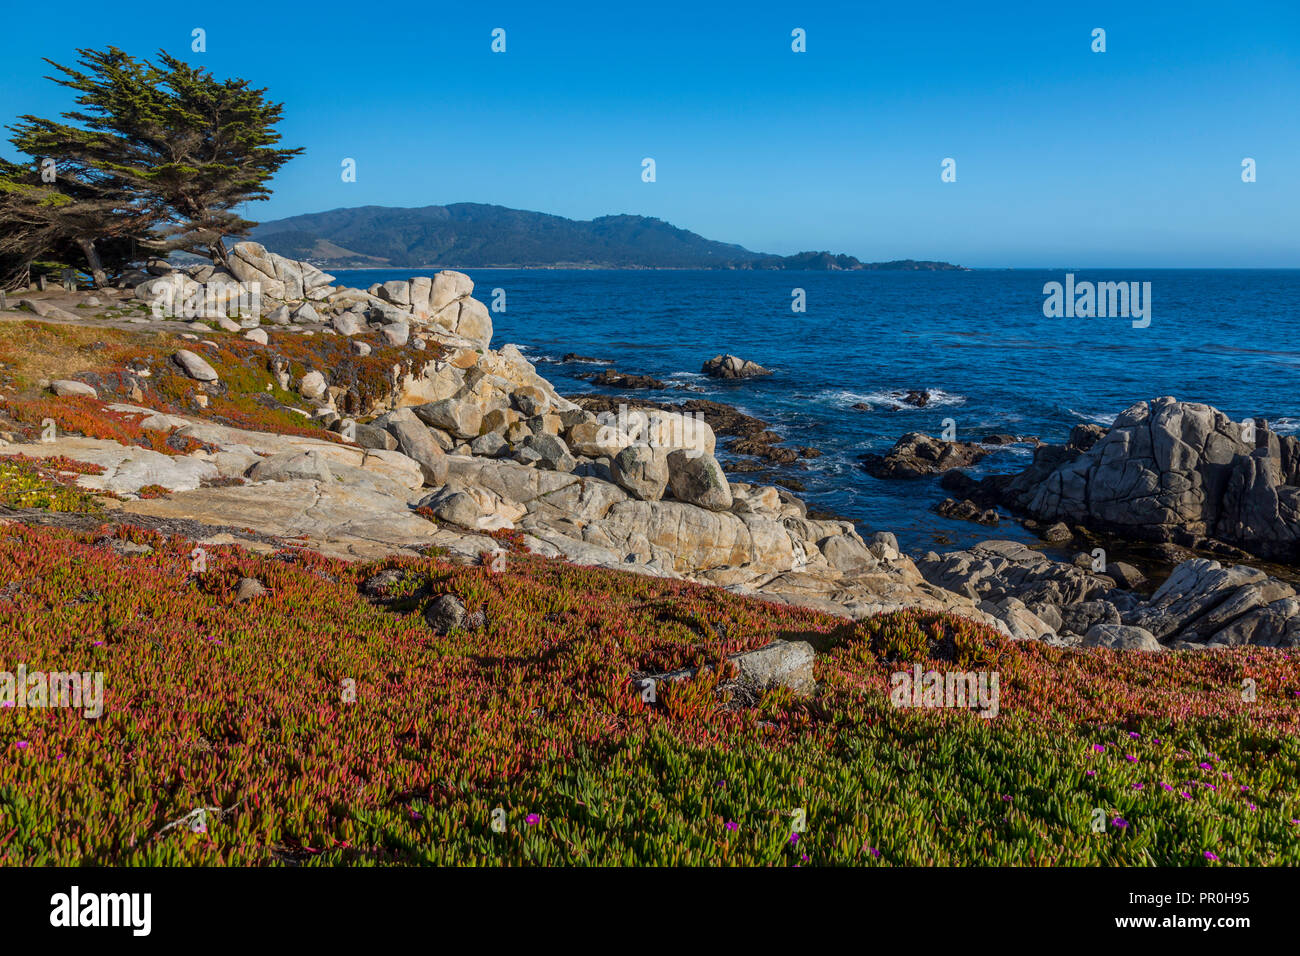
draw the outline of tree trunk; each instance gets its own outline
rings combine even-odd
[[[77,242],[83,253],[92,276],[94,285],[98,289],[105,288],[108,284],[108,278],[97,250],[92,239],[78,239]]]
[[[228,266],[228,252],[226,248],[222,237],[218,237],[215,241],[210,243],[208,248],[209,256],[214,266],[223,267]]]
[[[31,283],[30,268],[30,262],[24,262],[19,265],[14,266],[11,270],[0,277],[0,287],[6,291],[23,292],[27,291]]]

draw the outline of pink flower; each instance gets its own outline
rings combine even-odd
[[[26,750],[29,746],[29,742],[24,740],[16,742],[16,747],[20,750]]]
[[[1135,755],[1128,754],[1130,755],[1125,755],[1125,759],[1129,762],[1136,763],[1138,759]]]
[[[1184,791],[1179,794],[1184,798],[1190,800],[1192,799],[1190,793]]]
[[[537,825],[540,821],[540,817],[536,814],[530,814],[525,817],[525,823],[530,826]]]
[[[731,821],[727,821],[723,826],[729,831],[736,831],[740,828],[737,822]]]
[[[790,833],[789,843],[792,845],[796,844],[799,839],[799,834],[795,832]]]
[[[1094,752],[1099,753],[1103,753],[1106,751],[1106,747],[1102,744],[1094,744],[1092,748]]]
[[[1087,776],[1095,776],[1096,771],[1092,770],[1089,770],[1085,772]]]
[[[1212,852],[1206,849],[1203,854],[1206,860],[1213,861],[1219,861],[1219,857]]]
[[[1170,785],[1164,782],[1160,782],[1160,785],[1165,791],[1170,792],[1174,790],[1173,786]]]
[[[1203,762],[1199,764],[1200,768],[1204,770],[1209,770],[1213,769],[1209,763]]]
[[[1140,790],[1144,789],[1144,785],[1141,783],[1134,783],[1131,788],[1135,790]]]
[[[1140,734],[1136,732],[1129,732],[1128,736],[1132,739],[1140,739]]]

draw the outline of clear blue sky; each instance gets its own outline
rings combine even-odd
[[[487,202],[581,218],[624,212],[657,216],[712,238],[778,254],[823,248],[869,259],[934,258],[978,266],[1299,267],[1300,263],[1300,1],[1148,3],[676,3],[372,3],[332,0],[199,7],[157,3],[135,15],[114,4],[73,2],[59,6],[9,4],[3,17],[10,42],[0,64],[0,125],[25,112],[52,115],[71,105],[68,93],[45,80],[42,56],[71,63],[76,47],[117,45],[138,56],[164,48],[221,75],[245,76],[285,103],[284,142],[308,150],[276,177],[274,198],[247,211],[260,220],[347,206]],[[1242,158],[1257,160],[1258,182],[1241,183]],[[944,157],[957,160],[957,183],[939,181]],[[491,53],[491,30],[507,30],[507,53]],[[791,52],[791,29],[807,30],[807,53]],[[342,158],[357,160],[357,183],[341,182]],[[190,52],[194,27],[207,30],[207,53]],[[641,182],[641,159],[657,162],[657,183]],[[1107,30],[1107,53],[1089,49],[1095,27]]]

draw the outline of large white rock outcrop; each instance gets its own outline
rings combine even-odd
[[[1009,483],[1002,497],[1012,508],[1049,521],[1063,521],[1127,537],[1196,547],[1211,539],[1230,543],[1264,558],[1288,562],[1300,561],[1300,440],[1271,433],[1263,422],[1238,423],[1211,406],[1164,397],[1133,405],[1120,414],[1105,435],[1089,448],[1049,446],[1037,451],[1034,465]]]

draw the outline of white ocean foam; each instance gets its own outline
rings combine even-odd
[[[847,408],[859,403],[875,405],[898,405],[905,409],[919,407],[907,404],[903,400],[910,390],[902,389],[882,390],[871,392],[856,392],[848,390],[827,389],[816,394],[816,400],[841,406]],[[966,396],[948,392],[935,388],[921,388],[914,391],[929,393],[929,400],[925,406],[918,406],[926,409],[942,406],[950,406],[963,404],[967,401]]]
[[[608,365],[613,364],[606,360],[592,359],[594,360],[576,359],[567,360],[562,356],[558,356],[551,354],[543,354],[536,356],[526,356],[535,364],[572,364],[595,365]]]
[[[1091,423],[1108,426],[1112,425],[1118,416],[1118,413],[1083,413],[1067,407],[1066,411],[1082,421]]]
[[[1282,417],[1269,422],[1269,426],[1271,430],[1280,435],[1292,435],[1300,433],[1300,418],[1288,417]]]
[[[685,371],[678,371],[665,376],[669,379],[674,379],[694,381],[704,380],[708,377],[702,373]]]

